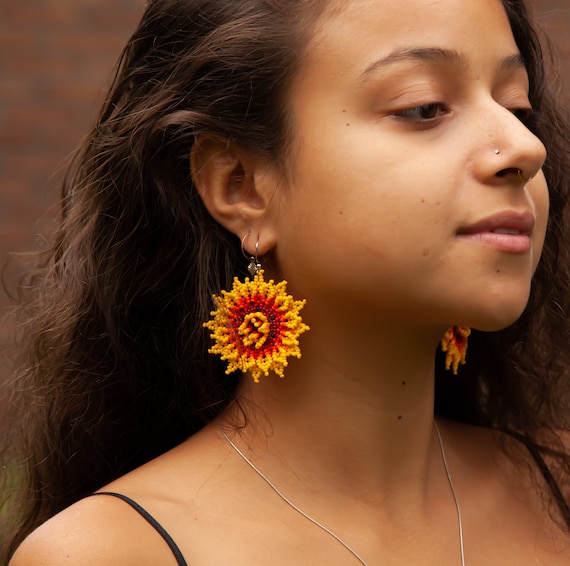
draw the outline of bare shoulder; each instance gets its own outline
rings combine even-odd
[[[556,565],[561,564],[570,564],[570,535],[552,489],[544,475],[523,435],[513,435],[499,431],[443,421],[442,432],[448,442],[450,471],[453,477],[461,505],[465,526],[470,536],[481,542],[478,548],[483,563],[496,563],[491,560],[503,549],[508,549],[509,555],[504,557],[504,563]],[[563,475],[555,474],[557,484],[562,489],[565,482]],[[545,458],[545,465],[555,471],[554,463]]]
[[[218,449],[220,442],[212,442],[211,434],[200,433],[185,443],[102,488],[101,493],[82,499],[53,517],[28,536],[14,555],[9,566],[48,566],[66,564],[81,566],[117,566],[169,564],[176,565],[176,559],[168,543],[151,522],[158,524],[187,559],[191,552],[200,551],[202,537],[199,518],[209,517],[220,506],[206,498],[210,490],[201,488],[209,481],[215,481],[217,470],[222,469],[223,454]],[[116,494],[130,500],[146,513],[146,518],[127,501]]]
[[[80,501],[53,517],[28,536],[16,552],[8,566],[46,566],[68,564],[81,566],[102,565],[139,565],[163,563],[168,565],[168,548],[162,548],[160,539],[153,543],[152,527],[148,525],[121,501],[111,497],[101,496],[93,496]],[[145,544],[140,544],[143,539]]]
[[[536,441],[529,440],[524,434],[468,425],[444,420],[443,429],[448,436],[452,451],[456,450],[461,460],[466,465],[465,474],[471,470],[490,480],[493,476],[499,485],[516,495],[543,501],[545,495],[550,495],[543,490],[550,488],[543,474],[552,472],[553,476],[561,485],[567,481],[565,475],[559,473],[559,467],[554,459],[548,455],[552,452],[560,450],[570,453],[570,434],[562,432],[550,433],[539,436]],[[542,451],[536,447],[535,441],[544,446],[546,450]]]

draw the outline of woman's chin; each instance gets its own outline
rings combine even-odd
[[[503,309],[497,308],[497,310],[491,313],[486,313],[480,312],[475,320],[470,326],[475,329],[487,332],[494,332],[502,330],[514,324],[520,317],[524,311],[526,304],[517,308]]]

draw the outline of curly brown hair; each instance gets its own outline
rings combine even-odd
[[[238,380],[227,379],[221,362],[207,355],[208,333],[202,326],[211,309],[211,295],[228,286],[244,265],[237,239],[210,217],[192,184],[188,158],[195,138],[202,133],[212,134],[269,157],[285,167],[290,133],[286,100],[289,85],[303,57],[316,21],[330,2],[325,0],[151,0],[140,24],[122,54],[116,77],[95,127],[79,149],[64,182],[61,221],[53,247],[21,287],[25,325],[21,343],[22,358],[15,386],[12,445],[6,447],[7,469],[22,480],[22,489],[11,498],[8,556],[30,531],[59,511],[194,434],[235,400]],[[495,334],[472,333],[469,365],[462,367],[460,379],[437,374],[436,412],[459,421],[522,432],[556,463],[554,469],[570,478],[570,459],[556,440],[556,431],[568,429],[570,351],[567,347],[570,273],[569,232],[570,145],[569,122],[546,79],[541,46],[522,0],[503,0],[513,33],[530,75],[530,100],[539,117],[534,127],[549,151],[544,170],[550,189],[550,218],[543,255],[533,280],[530,302],[521,318],[513,326]]]

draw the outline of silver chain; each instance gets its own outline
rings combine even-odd
[[[465,566],[463,530],[462,517],[460,505],[457,496],[452,478],[447,461],[443,442],[438,425],[434,419],[434,426],[438,439],[442,458],[446,474],[455,504],[457,513],[457,518],[459,534],[459,541],[461,561],[461,566]]]
[[[232,448],[271,488],[283,501],[308,520],[331,536],[356,558],[363,566],[368,566],[365,560],[350,546],[331,530],[315,519],[306,513],[285,496],[273,483],[270,479],[259,470],[235,444],[227,435],[224,430],[220,427],[221,434]],[[437,423],[434,420],[434,425],[437,435],[441,454],[446,474],[455,504],[457,512],[459,531],[459,538],[461,558],[461,566],[465,566],[462,522],[461,511],[452,479],[448,466],[442,439]]]

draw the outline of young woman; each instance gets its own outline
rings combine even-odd
[[[569,457],[568,452],[568,244],[569,129],[547,85],[539,44],[521,0],[153,0],[127,48],[101,117],[76,158],[65,185],[61,229],[42,273],[33,280],[26,365],[21,373],[23,449],[30,486],[14,514],[19,523],[11,542],[12,566],[166,564],[216,565],[289,564],[557,565],[570,563]]]

